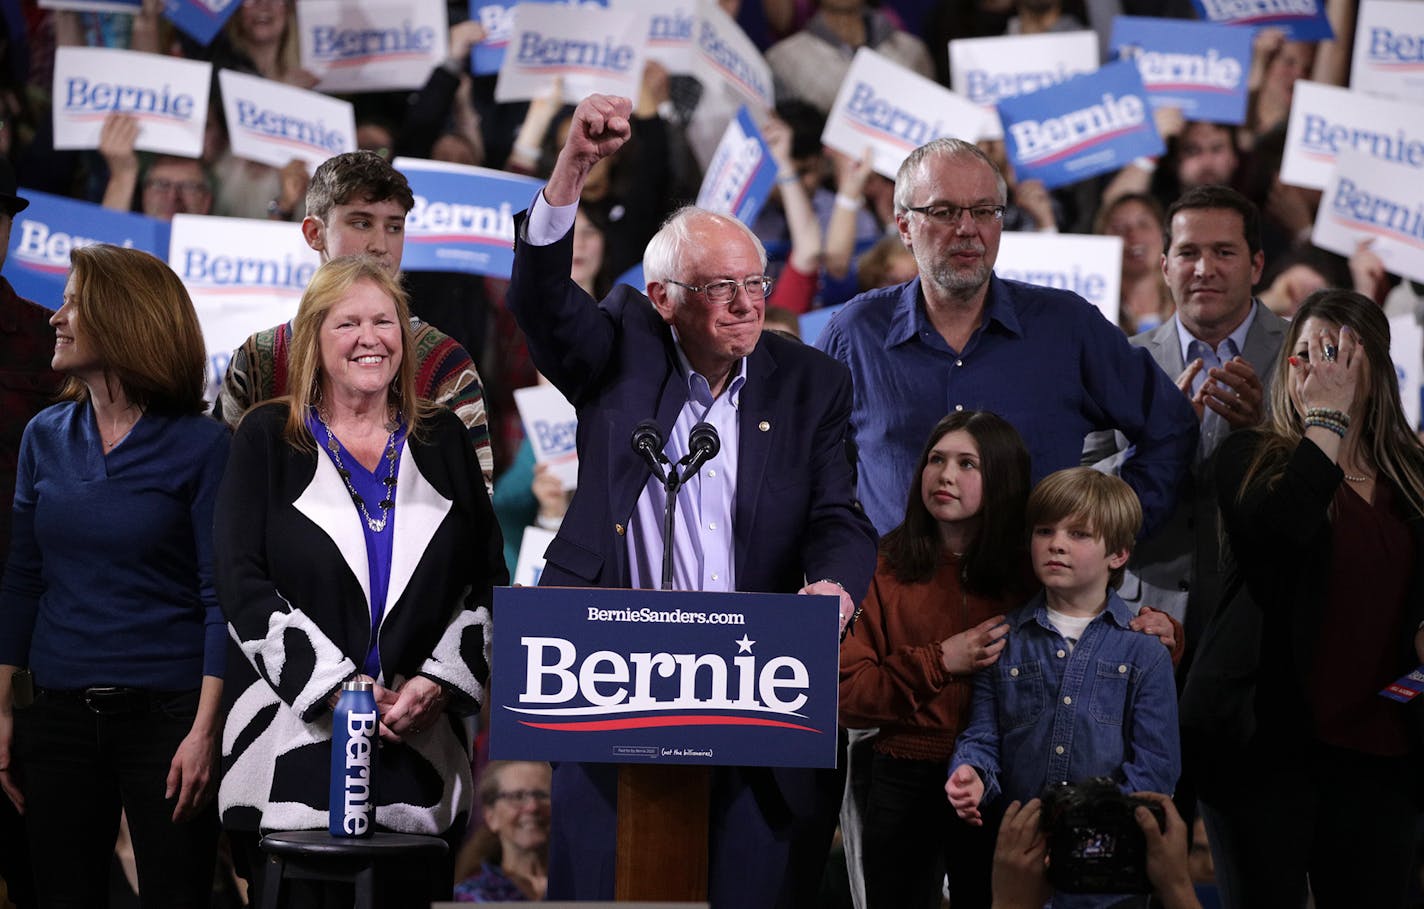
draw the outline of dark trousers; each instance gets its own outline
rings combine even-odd
[[[866,899],[868,907],[937,908],[941,902],[941,884],[947,872],[954,909],[972,909],[991,905],[990,879],[994,839],[988,828],[970,826],[958,818],[944,792],[949,761],[908,760],[875,753],[872,760],[869,792],[864,822],[863,846]]]
[[[1243,761],[1241,784],[1202,796],[1203,811],[1225,909],[1299,909],[1304,906],[1307,879],[1318,909],[1388,909],[1405,906],[1415,840],[1419,756],[1384,758],[1317,744],[1289,750],[1252,750]]]
[[[211,899],[218,827],[215,801],[208,804],[194,819],[175,825],[171,819],[177,799],[164,796],[172,756],[193,725],[199,695],[194,691],[152,697],[143,709],[106,715],[93,713],[79,694],[40,691],[31,707],[16,711],[16,744],[36,888],[40,906],[91,909],[107,905],[108,877],[121,810],[127,814],[143,907],[208,907]]]

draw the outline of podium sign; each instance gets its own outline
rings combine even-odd
[[[492,758],[629,763],[775,766],[832,768],[836,762],[838,667],[837,605],[834,598],[776,594],[678,592],[585,588],[499,588],[494,592],[498,629],[494,637],[491,736]]]

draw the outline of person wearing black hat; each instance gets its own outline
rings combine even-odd
[[[48,324],[50,311],[19,296],[4,277],[0,274],[0,572],[9,549],[12,502],[21,436],[30,418],[54,400],[61,378],[50,366],[54,348],[54,332]],[[29,862],[20,820],[9,800],[0,797],[0,856],[0,877],[6,881],[12,901],[21,906],[32,905],[25,898],[34,894],[29,879]],[[18,196],[15,175],[9,161],[0,156],[0,272],[4,269],[14,216],[28,207],[29,201]],[[10,763],[8,748],[0,751],[0,773],[8,771]],[[9,687],[10,679],[0,679],[0,687]]]

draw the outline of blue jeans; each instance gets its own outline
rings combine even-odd
[[[151,694],[141,708],[105,714],[94,713],[79,692],[39,691],[32,706],[15,711],[15,738],[36,887],[42,907],[91,908],[107,905],[107,882],[121,810],[126,813],[136,860],[142,907],[206,907],[210,904],[218,828],[216,805],[212,800],[194,818],[176,825],[171,819],[177,799],[164,797],[171,759],[194,721],[199,691],[194,691]]]

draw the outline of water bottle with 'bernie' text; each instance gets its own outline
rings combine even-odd
[[[329,820],[329,832],[334,837],[367,837],[374,832],[375,810],[373,789],[378,731],[378,714],[371,681],[353,680],[344,683],[333,717]]]

